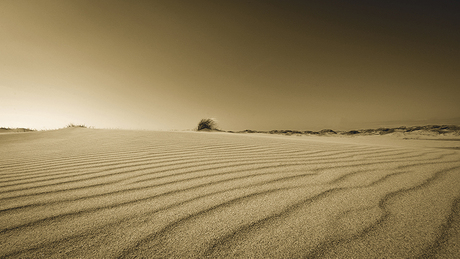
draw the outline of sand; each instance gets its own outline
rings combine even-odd
[[[460,141],[421,137],[405,139],[400,136],[338,137],[279,136],[264,134],[236,134],[216,132],[153,132],[70,128],[54,131],[0,134],[0,258],[383,258],[458,258],[460,249]]]

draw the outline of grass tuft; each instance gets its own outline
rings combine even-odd
[[[85,125],[83,125],[81,124],[79,125],[71,123],[69,124],[65,127],[70,128],[89,128]]]

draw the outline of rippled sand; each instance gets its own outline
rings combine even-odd
[[[460,253],[460,152],[451,146],[445,149],[435,148],[445,145],[441,143],[379,138],[344,139],[219,133],[126,131],[83,129],[66,129],[54,131],[8,134],[0,134],[0,258],[203,258],[409,258],[457,258]]]

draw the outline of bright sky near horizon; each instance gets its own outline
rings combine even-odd
[[[263,130],[280,129],[317,130],[326,128],[343,129],[384,126],[392,121],[402,124],[410,124],[415,121],[447,123],[460,116],[460,5],[458,1],[401,1],[397,0],[367,1],[361,0],[339,1],[234,0],[230,1],[196,0],[117,1],[113,0],[37,0],[1,0],[0,5],[0,127],[24,127],[40,129],[60,128],[69,123],[83,124],[100,128],[151,129],[193,129],[201,118],[216,118],[221,128],[227,130]]]

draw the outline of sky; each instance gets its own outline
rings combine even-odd
[[[187,130],[195,128],[201,118],[215,118],[220,128],[226,130],[270,130],[274,129],[315,130],[330,128],[339,130],[377,127],[392,124],[443,124],[460,123],[460,3],[455,0],[426,1],[404,0],[367,1],[363,0],[338,1],[236,0],[154,0],[148,1],[86,0],[0,0],[0,127],[24,127],[42,130],[60,128],[71,123],[103,128],[162,130]]]

